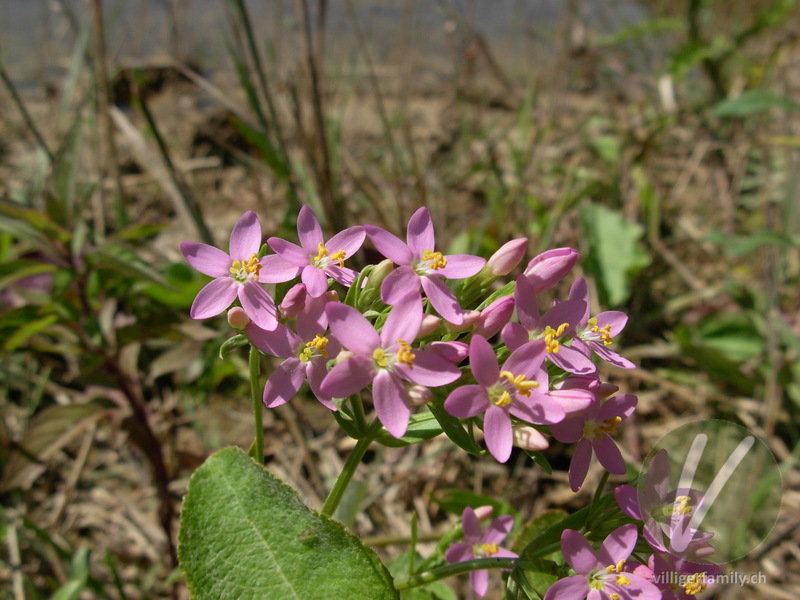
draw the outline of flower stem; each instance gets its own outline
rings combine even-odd
[[[455,575],[472,571],[479,570],[496,568],[503,569],[512,569],[517,565],[518,558],[487,558],[485,559],[476,559],[443,566],[432,570],[405,578],[399,578],[394,580],[394,585],[397,590],[401,591],[429,583]]]
[[[353,477],[357,468],[381,426],[380,422],[376,420],[369,427],[365,437],[359,440],[345,464],[326,500],[322,508],[321,513],[326,516],[331,516],[340,503],[346,489]]]
[[[259,380],[260,370],[260,358],[259,351],[256,347],[251,345],[249,359],[249,370],[251,393],[253,405],[255,432],[254,452],[256,461],[260,464],[264,462],[263,439],[263,404],[260,392]]]

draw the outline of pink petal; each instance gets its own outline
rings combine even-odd
[[[263,329],[270,330],[274,329],[278,323],[277,318],[277,311],[274,301],[264,287],[253,281],[249,281],[239,286],[238,292],[238,296],[243,308],[254,323]]]
[[[589,300],[588,288],[585,280],[583,277],[579,277],[573,284],[570,289],[569,295],[569,299],[583,301],[585,305],[585,309],[578,322],[578,326],[584,327],[587,323],[589,318]]]
[[[488,590],[489,578],[489,574],[488,570],[477,570],[470,572],[470,582],[476,594],[481,597],[485,596]]]
[[[591,443],[601,465],[609,472],[616,475],[624,475],[626,472],[626,467],[619,449],[614,441],[608,435],[604,435],[599,439],[592,439]]]
[[[270,237],[268,241],[269,246],[286,261],[298,267],[304,267],[311,264],[311,258],[315,255],[294,244],[280,238],[274,237]]]
[[[502,370],[507,370],[516,376],[520,374],[524,374],[529,377],[535,374],[543,364],[545,353],[545,343],[541,340],[535,340],[524,344],[512,352],[512,353],[503,365]]]
[[[381,285],[381,298],[386,304],[393,305],[412,293],[419,295],[420,277],[409,267],[402,266],[391,272],[384,280]]]
[[[259,277],[258,281],[261,283],[280,283],[292,280],[300,274],[300,267],[287,261],[279,255],[269,255],[261,258],[260,263],[263,266],[259,272]]]
[[[575,413],[584,410],[593,404],[595,400],[594,394],[585,390],[574,390],[566,389],[564,390],[552,390],[548,392],[548,395],[562,406],[567,414]]]
[[[396,364],[395,369],[405,380],[425,386],[437,387],[451,383],[458,379],[461,375],[461,370],[451,362],[435,353],[422,350],[414,350],[415,357],[411,367],[404,364]]]
[[[566,276],[578,260],[578,252],[571,248],[556,248],[545,252],[533,258],[525,269],[524,273],[532,283],[537,294],[549,289]]]
[[[306,368],[306,373],[310,388],[315,397],[325,406],[331,410],[336,411],[336,407],[331,401],[331,397],[325,394],[321,390],[321,384],[328,372],[326,366],[327,361],[323,358],[318,358],[309,362]],[[329,342],[327,349],[332,346]],[[334,356],[334,352],[331,352],[330,356]]]
[[[458,542],[454,544],[446,551],[445,556],[446,560],[450,563],[457,563],[474,559],[474,552],[471,544],[463,542]]]
[[[312,265],[308,265],[302,269],[301,280],[306,286],[308,295],[313,298],[317,298],[323,295],[328,290],[328,279],[325,273],[320,269]]]
[[[498,380],[500,371],[494,350],[487,340],[480,336],[473,336],[470,345],[470,368],[477,382],[485,388],[489,388],[495,384]]]
[[[332,368],[320,385],[320,390],[324,396],[332,398],[346,398],[363,389],[372,382],[375,372],[372,360],[364,356],[358,355],[347,358]]]
[[[371,356],[374,350],[380,347],[380,338],[373,326],[360,312],[353,308],[338,302],[330,302],[325,308],[331,330],[340,342],[349,350],[357,354],[363,354]]]
[[[582,485],[588,472],[592,454],[592,445],[586,438],[581,438],[576,447],[570,463],[569,472],[569,480],[570,486],[573,492],[577,492]]]
[[[551,425],[551,432],[558,441],[565,443],[573,443],[577,442],[583,437],[584,423],[584,419],[580,418],[569,418],[559,423]]]
[[[465,385],[454,390],[450,393],[445,402],[444,406],[448,413],[458,418],[469,418],[477,415],[485,411],[489,406],[490,400],[485,389],[478,385]]]
[[[326,247],[332,255],[341,250],[345,251],[345,259],[352,257],[358,251],[362,245],[366,236],[366,232],[362,226],[355,226],[346,229],[336,234],[327,242]]]
[[[408,404],[407,393],[403,384],[399,377],[387,371],[380,371],[373,381],[373,401],[378,418],[389,433],[396,438],[402,437],[406,432],[411,411]]]
[[[483,534],[479,518],[472,507],[466,507],[462,514],[462,529],[465,539],[472,544],[478,543],[481,539]]]
[[[409,296],[396,303],[390,311],[381,331],[380,335],[382,348],[388,348],[397,344],[400,338],[411,345],[418,335],[423,315],[421,302],[416,298]]]
[[[584,536],[580,532],[566,528],[561,535],[561,546],[563,555],[567,563],[580,575],[585,575],[600,565],[596,556],[591,546]]]
[[[636,520],[643,520],[638,497],[638,490],[634,487],[630,485],[621,485],[614,490],[615,499],[623,513]]]
[[[267,381],[263,393],[263,402],[269,408],[273,408],[281,405],[289,401],[296,395],[305,379],[305,364],[296,358],[289,358],[280,364],[273,372]]]
[[[630,416],[634,411],[638,402],[637,396],[630,394],[619,394],[606,400],[598,410],[597,420],[602,421],[613,418],[618,416],[624,419]]]
[[[498,548],[498,550],[493,556],[493,558],[519,558],[519,555],[509,550],[502,548]]]
[[[229,277],[232,260],[226,253],[219,249],[209,245],[196,242],[182,242],[180,246],[181,251],[189,264],[198,271],[206,275],[213,277]]]
[[[516,395],[512,404],[508,407],[510,412],[515,416],[528,422],[535,424],[552,424],[561,422],[564,418],[566,413],[560,405],[551,399],[545,393],[527,398],[520,395]]]
[[[580,352],[568,346],[560,345],[558,353],[551,353],[547,354],[547,358],[557,366],[570,373],[582,375],[594,373],[596,371],[596,367],[590,359]]]
[[[298,214],[297,225],[298,236],[302,247],[306,252],[316,256],[318,250],[318,244],[324,242],[321,228],[313,210],[308,205],[304,205]]]
[[[631,584],[623,586],[612,582],[608,587],[609,591],[619,593],[621,600],[662,600],[663,596],[661,591],[655,584],[636,574],[632,573],[626,576],[631,580]]]
[[[503,329],[501,333],[501,338],[504,344],[512,351],[513,351],[529,341],[529,333],[520,323],[508,323]]]
[[[607,325],[611,325],[609,333],[613,337],[617,336],[625,327],[629,318],[624,312],[618,311],[606,311],[596,315],[598,325],[601,329]]]
[[[276,329],[269,331],[265,330],[259,327],[254,323],[250,323],[246,328],[246,332],[251,342],[260,350],[270,355],[283,358],[287,358],[293,356],[297,353],[302,341],[298,336],[283,324],[278,323]]]
[[[592,350],[605,361],[619,368],[628,369],[635,369],[636,365],[629,360],[618,354],[599,342],[592,341],[587,343]]]
[[[533,286],[526,276],[522,275],[517,278],[515,288],[514,295],[518,318],[526,330],[531,331],[538,329],[540,316],[537,304],[537,301]]]
[[[652,502],[657,502],[662,503],[668,491],[670,474],[670,464],[668,454],[666,449],[661,449],[653,458],[648,466],[645,482],[645,493]]]
[[[399,265],[409,266],[414,258],[409,246],[392,234],[380,228],[365,224],[364,228],[366,232],[373,244],[382,255]]]
[[[440,278],[436,277],[420,277],[422,286],[430,302],[440,315],[449,322],[455,325],[459,325],[463,323],[463,310],[452,292]]]
[[[567,300],[557,304],[546,313],[540,320],[540,328],[543,329],[548,326],[557,329],[562,323],[568,323],[573,329],[579,324],[583,315],[586,311],[585,301],[579,300]]]
[[[587,578],[581,575],[575,575],[556,581],[547,591],[543,600],[580,600],[586,597],[590,590]]]
[[[510,416],[506,410],[491,403],[487,410],[484,421],[484,433],[487,447],[489,451],[496,460],[501,463],[505,463],[510,457],[513,441],[513,436]]]
[[[324,270],[325,274],[344,286],[349,287],[352,285],[358,275],[359,274],[355,271],[346,267],[344,269],[337,266],[330,266]]]
[[[232,231],[230,237],[230,255],[232,259],[244,260],[248,259],[254,254],[258,254],[262,244],[262,235],[260,222],[256,214],[252,211],[247,211],[239,218]]]
[[[190,309],[190,316],[195,319],[204,319],[218,315],[228,308],[236,297],[238,285],[229,277],[220,277],[213,280],[200,290],[193,303]]]
[[[634,524],[628,524],[620,527],[615,530],[606,538],[598,552],[598,562],[602,565],[615,565],[620,561],[629,557],[635,546],[638,538],[637,526]]]
[[[445,267],[436,271],[438,275],[451,279],[462,279],[476,274],[482,269],[486,262],[486,260],[480,257],[469,255],[445,255],[447,263]]]
[[[441,356],[453,364],[458,364],[469,356],[469,347],[466,343],[458,341],[452,342],[432,342],[425,346],[427,352],[430,352]]]
[[[484,536],[483,541],[489,544],[497,543],[498,544],[502,542],[510,532],[513,527],[514,521],[514,517],[510,515],[505,515],[494,519],[488,527]]]
[[[421,258],[422,254],[426,250],[434,251],[435,247],[434,231],[430,214],[426,207],[421,207],[412,216],[409,221],[407,228],[407,239],[408,245],[415,257]]]

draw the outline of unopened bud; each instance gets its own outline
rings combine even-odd
[[[281,314],[286,318],[294,318],[302,311],[305,305],[307,296],[306,286],[302,283],[299,283],[288,290],[280,306]]]
[[[386,259],[374,266],[368,277],[365,285],[365,289],[373,289],[380,290],[383,280],[394,270],[393,263],[390,259]]]
[[[485,506],[481,506],[474,509],[474,511],[479,520],[482,521],[489,519],[493,513],[493,508],[490,504]]]
[[[408,390],[408,397],[411,404],[415,406],[421,406],[431,401],[433,397],[432,392],[428,388],[421,385],[412,385]]]
[[[244,309],[240,307],[232,307],[227,313],[228,324],[234,329],[239,331],[244,330],[251,321],[250,317],[246,313]]]
[[[337,291],[335,290],[328,290],[324,295],[325,298],[327,302],[337,302],[339,299],[339,295]]]
[[[449,322],[445,321],[445,327],[448,332],[455,333],[465,331],[475,326],[480,318],[481,314],[478,310],[467,310],[463,312],[463,321],[460,325],[455,325]]]
[[[526,251],[528,243],[528,238],[518,238],[508,242],[499,248],[487,261],[487,268],[496,276],[504,276],[511,272],[521,261]]]
[[[493,336],[508,323],[513,313],[515,304],[513,296],[504,296],[497,299],[483,310],[475,328],[474,333],[482,336],[488,339]]]
[[[458,341],[440,342],[433,342],[425,346],[426,351],[435,353],[444,358],[453,364],[457,364],[464,360],[469,354],[469,345],[463,342]]]
[[[346,350],[341,350],[339,354],[336,357],[334,361],[334,365],[336,365],[353,356],[355,356],[353,352]]]
[[[557,248],[539,254],[530,261],[524,272],[533,286],[534,293],[538,294],[551,288],[564,278],[571,270],[577,262],[578,256],[577,250],[570,248]]]
[[[434,333],[438,328],[442,321],[440,318],[432,314],[424,314],[422,320],[419,332],[417,336],[418,338],[425,337]]]
[[[601,382],[596,391],[599,397],[603,399],[607,399],[616,394],[620,390],[619,386],[606,382]]]
[[[536,429],[529,426],[519,425],[512,428],[513,436],[513,445],[524,450],[536,451],[540,451],[548,448],[549,444],[544,435]]]

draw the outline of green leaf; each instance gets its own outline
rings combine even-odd
[[[153,269],[153,265],[146,264],[131,248],[115,243],[108,243],[87,254],[87,259],[91,260],[94,266],[108,268],[129,276],[136,280],[157,284],[163,286],[167,285],[159,273]]]
[[[193,600],[283,600],[372,599],[399,599],[390,575],[373,552],[335,521],[312,512],[301,502],[296,492],[249,458],[239,448],[226,448],[214,454],[199,468],[191,479],[183,507],[179,535],[179,557]]]
[[[459,419],[450,415],[444,408],[442,399],[434,398],[427,406],[438,422],[446,435],[458,446],[464,450],[472,454],[485,454],[484,450],[475,442],[473,438],[463,427]]]
[[[29,339],[39,333],[47,329],[52,325],[58,322],[59,318],[54,314],[49,314],[37,319],[26,323],[15,331],[14,333],[4,340],[3,347],[7,352],[11,352],[17,349]]]
[[[226,340],[221,346],[219,352],[220,358],[223,358],[228,354],[238,348],[248,345],[250,342],[247,336],[243,334],[238,334]]]
[[[86,547],[82,547],[76,553],[72,561],[72,571],[70,580],[55,593],[50,600],[77,600],[81,592],[86,587],[89,574],[89,552]]]
[[[512,551],[519,553],[535,539],[542,534],[549,528],[555,525],[567,517],[568,513],[559,509],[552,509],[544,512],[532,518],[525,523],[510,547]]]
[[[613,307],[621,305],[629,298],[631,291],[631,278],[650,262],[650,256],[639,244],[644,231],[640,225],[627,220],[616,211],[597,204],[589,203],[582,206],[579,213],[582,231],[588,247],[587,257],[584,263],[586,269],[597,281],[602,301],[605,305]]]
[[[410,417],[408,429],[405,435],[401,438],[396,438],[382,430],[381,433],[375,440],[379,444],[389,447],[401,447],[416,444],[440,435],[443,431],[441,426],[434,415],[429,411],[424,411],[413,415]]]
[[[712,116],[719,117],[740,118],[769,111],[774,108],[782,110],[800,110],[800,104],[780,95],[761,89],[753,89],[744,92],[736,98],[724,100],[713,107],[711,111]]]
[[[57,221],[69,227],[73,224],[76,213],[77,187],[77,179],[83,128],[80,114],[78,114],[71,127],[62,150],[56,158],[54,167],[53,180],[53,194],[48,196],[48,214]]]

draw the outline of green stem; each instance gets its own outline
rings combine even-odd
[[[358,441],[353,451],[347,460],[330,493],[323,506],[321,513],[326,516],[331,516],[339,505],[346,489],[355,473],[368,448],[373,441],[375,435],[379,430],[381,426],[380,422],[376,420],[368,428],[366,436]]]
[[[395,579],[394,585],[397,590],[401,591],[443,579],[451,576],[476,570],[491,569],[513,569],[516,565],[519,559],[515,558],[489,558],[485,559],[476,559],[448,565],[406,578]]]
[[[598,504],[602,496],[603,491],[607,483],[609,476],[609,472],[606,471],[602,476],[594,495],[592,502],[589,508],[589,512],[586,523],[587,530],[592,528],[591,527],[593,520],[596,516]]]
[[[254,451],[256,459],[259,464],[263,464],[264,460],[263,439],[263,404],[260,392],[259,378],[260,374],[260,356],[259,351],[255,346],[251,346],[249,358],[249,367],[250,383],[255,423],[255,434]]]

